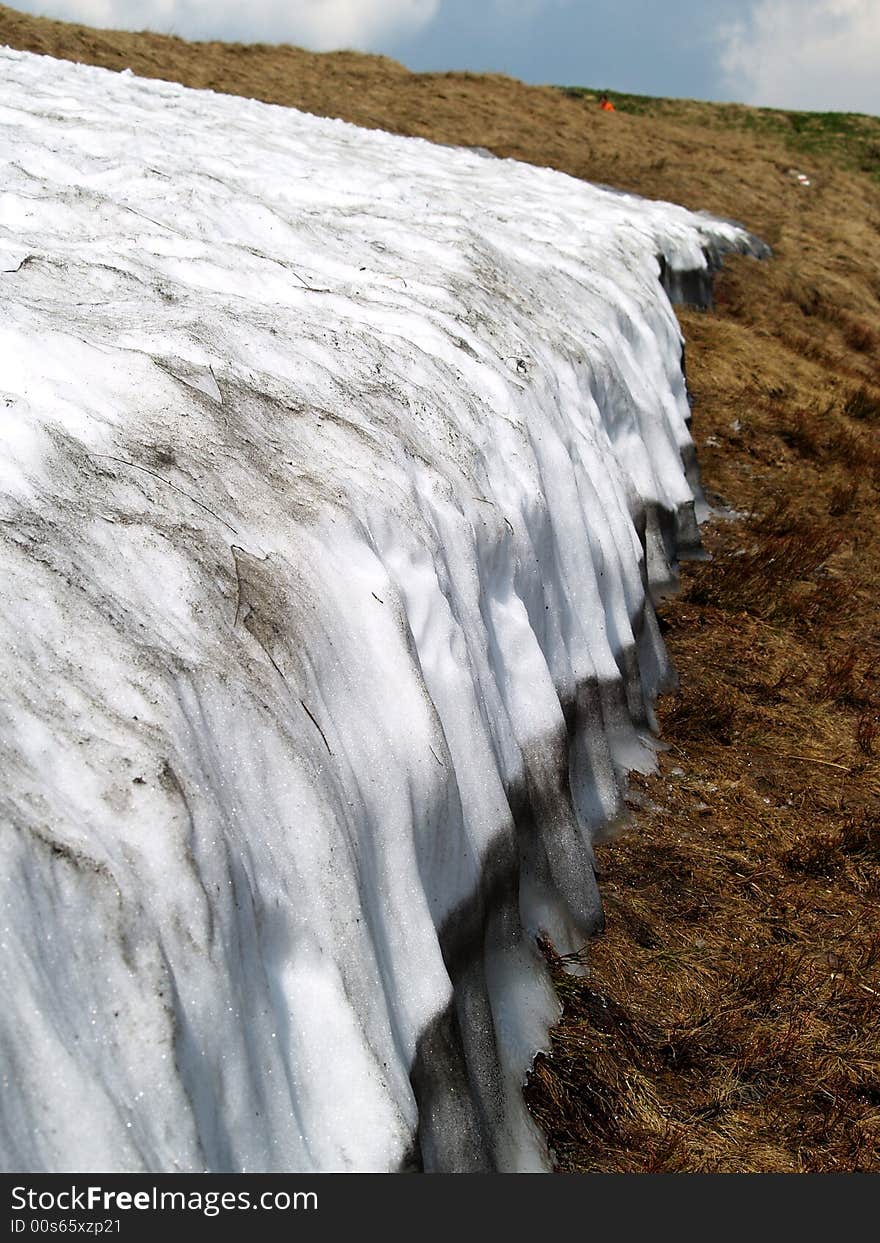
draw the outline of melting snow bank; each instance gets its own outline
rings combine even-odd
[[[677,552],[697,542],[681,336],[659,277],[707,272],[707,253],[750,246],[743,231],[672,206],[609,193],[557,174],[251,102],[0,50],[0,290],[0,595],[3,702],[2,1161],[15,1170],[542,1169],[547,1154],[522,1105],[521,1081],[557,1010],[534,935],[575,951],[601,919],[590,838],[620,814],[622,774],[651,764],[652,698],[670,674],[647,590],[670,582]]]

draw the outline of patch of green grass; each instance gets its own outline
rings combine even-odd
[[[880,182],[880,117],[850,112],[812,112],[750,107],[743,104],[671,99],[606,90],[617,110],[629,114],[661,118],[680,123],[751,132],[779,141],[794,153],[830,158],[844,168],[866,173]],[[585,87],[561,87],[562,92],[572,98],[599,96],[599,90]]]

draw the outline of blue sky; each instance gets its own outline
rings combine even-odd
[[[386,53],[415,70],[458,69],[504,72],[531,82],[588,85],[643,93],[727,100],[795,108],[865,111],[880,114],[880,0],[607,0],[227,0],[37,0],[11,0],[19,9],[106,27],[149,28],[189,37],[290,42],[322,51],[345,46]]]

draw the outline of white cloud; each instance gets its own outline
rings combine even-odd
[[[562,7],[571,4],[572,0],[492,0],[494,9],[498,11],[504,16],[509,16],[513,18],[531,17],[544,10],[554,7]]]
[[[722,41],[721,64],[728,88],[745,103],[814,110],[859,111],[880,114],[880,3],[876,0],[754,0],[746,20],[724,26],[719,33]]]
[[[189,38],[220,38],[253,41],[290,42],[316,50],[343,48],[373,49],[388,38],[413,33],[428,24],[440,8],[441,0],[232,0],[223,4],[213,0],[56,0],[51,4],[25,1],[16,6],[59,19],[108,28],[170,32]]]

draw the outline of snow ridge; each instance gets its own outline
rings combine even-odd
[[[0,1040],[5,1070],[0,1139],[3,1168],[21,1170],[205,1170],[544,1169],[549,1157],[523,1106],[520,1084],[557,1008],[534,938],[549,935],[560,952],[576,951],[601,919],[591,841],[621,814],[624,772],[652,766],[653,697],[671,677],[650,598],[673,582],[676,555],[697,545],[694,462],[678,326],[661,282],[708,272],[710,256],[753,245],[737,226],[585,185],[559,174],[245,101],[5,50],[0,91],[0,582],[3,792]]]

